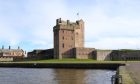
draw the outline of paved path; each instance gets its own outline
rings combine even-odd
[[[131,63],[132,62],[126,64],[126,68],[128,71],[130,75],[135,82],[136,84],[140,84],[140,62],[135,62]]]

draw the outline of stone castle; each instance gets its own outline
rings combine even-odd
[[[95,49],[93,48],[84,48],[84,22],[81,18],[81,20],[77,20],[76,22],[70,22],[69,20],[65,21],[61,20],[61,18],[56,20],[56,24],[53,28],[54,34],[54,58],[58,59],[67,58],[73,58],[86,59],[93,58]]]
[[[66,21],[61,20],[61,18],[60,18],[56,20],[56,24],[53,28],[54,36],[54,48],[50,49],[40,50],[37,49],[32,51],[33,52],[28,52],[28,55],[29,59],[53,59],[51,58],[58,59],[68,58],[85,59],[104,60],[140,60],[140,50],[107,50],[98,50],[94,48],[85,48],[84,45],[84,22],[81,18],[81,20],[77,20],[76,22],[72,22],[68,20]]]

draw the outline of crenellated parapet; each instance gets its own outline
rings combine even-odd
[[[83,24],[84,23],[82,19],[80,20],[75,21],[77,22],[72,22],[69,20],[67,20],[65,21],[60,18],[58,19],[56,19],[56,26],[54,26],[54,30],[57,29],[57,30],[62,29],[66,29],[71,30],[80,29],[81,22]]]

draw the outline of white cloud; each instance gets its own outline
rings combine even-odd
[[[139,39],[137,38],[104,38],[100,39],[98,41],[94,42],[86,42],[86,46],[90,46],[91,48],[91,45],[97,48],[98,49],[139,49],[140,45],[139,46],[140,41],[140,37]]]
[[[106,7],[102,8],[101,6],[96,6],[96,9],[94,6],[92,10],[86,15],[85,19],[86,25],[85,29],[86,33],[85,32],[86,38],[86,47],[91,47],[107,49],[114,49],[129,48],[138,49],[140,46],[140,37],[139,39],[140,33],[139,34],[140,29],[140,21],[139,16],[135,17],[134,18],[132,14],[131,16],[131,13],[126,15],[126,17],[124,17],[123,13],[122,15],[120,14],[112,16],[107,13],[106,12]],[[118,9],[115,11],[122,10],[123,10],[123,8],[122,9]],[[133,11],[134,9],[132,10],[128,10],[129,12]],[[127,9],[126,7],[124,10]],[[107,4],[110,5],[112,4]],[[110,14],[112,13],[111,11]]]
[[[15,31],[7,25],[3,25],[5,24],[1,22],[3,24],[0,24],[0,32],[1,36],[0,34],[0,40],[2,41],[6,41],[10,44],[8,45],[17,45],[15,44],[19,43],[20,38],[21,38],[18,32]]]
[[[2,12],[2,14],[0,14],[0,33],[1,33],[0,37],[1,41],[7,41],[12,45],[17,45],[21,43],[26,41],[31,43],[33,48],[36,46],[40,46],[40,48],[48,48],[53,47],[53,27],[55,24],[55,20],[60,17],[65,20],[70,19],[70,21],[74,21],[78,18],[75,13],[79,12],[80,13],[80,17],[85,21],[85,42],[86,47],[105,48],[117,49],[118,48],[136,48],[136,46],[140,48],[140,37],[139,39],[140,33],[139,34],[140,28],[140,18],[139,14],[140,14],[139,10],[140,6],[138,6],[139,1],[123,0],[112,1],[108,0],[107,1],[101,0],[97,0],[92,3],[86,4],[88,3],[75,3],[75,5],[72,5],[73,2],[68,1],[64,0],[25,0],[23,4],[20,2],[14,2],[10,3],[7,5],[7,9],[2,9],[6,7],[1,7],[2,5],[0,7],[0,12]],[[7,13],[4,13],[3,10],[6,10]],[[24,46],[26,45],[25,43]]]

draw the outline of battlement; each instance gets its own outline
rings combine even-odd
[[[80,24],[83,24],[84,23],[82,19],[80,20],[75,21],[77,22],[70,22],[70,20],[65,21],[60,18],[58,19],[56,19],[56,26],[54,26],[54,29],[66,29],[70,30],[79,29],[80,28]]]
[[[56,19],[56,25],[79,25],[81,21],[82,22],[83,22],[82,18],[81,20],[77,20],[76,22],[70,22],[70,20],[65,21],[60,18],[58,19]]]

